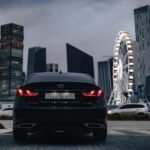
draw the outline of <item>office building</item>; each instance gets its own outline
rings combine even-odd
[[[1,26],[1,40],[0,59],[0,98],[3,100],[13,100],[15,96],[16,92],[16,88],[22,85],[23,80],[22,76],[23,64],[23,48],[24,30],[23,26],[17,25],[18,24],[9,23],[11,24],[6,24]]]
[[[48,64],[47,65],[47,72],[58,72],[59,71],[58,66],[58,64],[50,63]]]
[[[138,66],[138,70],[137,77],[136,81],[138,82],[138,88],[145,89],[146,83],[146,79],[150,74],[150,65],[149,61],[150,55],[150,6],[147,5],[136,9],[134,11],[135,26],[136,40],[137,42],[139,47],[138,51],[134,51],[137,53],[138,53],[137,62],[137,64],[134,64]]]
[[[148,76],[147,75],[146,80],[145,93],[146,99],[149,100],[150,103],[150,76]]]
[[[113,58],[111,58],[105,61],[98,62],[98,85],[103,88],[104,93],[107,99],[108,100],[111,94],[113,87],[113,81],[112,77],[113,77],[112,73],[113,65]]]
[[[91,75],[94,79],[94,70],[93,57],[84,52],[73,46],[69,44],[66,44],[67,50],[67,62],[68,72],[74,72],[81,73],[85,73]]]
[[[40,47],[31,47],[33,48],[29,48],[28,57],[28,62],[27,73],[28,77],[31,73],[43,72],[46,72],[46,48]]]

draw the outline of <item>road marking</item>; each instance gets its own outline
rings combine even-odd
[[[0,134],[2,134],[7,133],[12,131],[12,129],[10,128],[6,129],[0,129]]]
[[[134,132],[138,133],[145,134],[150,136],[150,131],[148,130],[131,130]]]
[[[122,135],[126,136],[128,134],[120,131],[112,130],[108,130],[108,134],[113,135]]]
[[[126,136],[130,134],[127,132],[133,132],[134,135],[134,133],[137,134],[142,134],[149,135],[150,137],[150,130],[134,130],[136,129],[130,130],[132,129],[128,130],[121,130],[112,129],[108,130],[108,135],[119,135]],[[12,128],[7,128],[9,129],[0,129],[0,135],[12,135]]]
[[[118,129],[119,130],[115,129],[110,129],[112,130],[108,130],[108,134],[113,135],[124,135],[125,136],[130,134],[127,132],[132,132],[134,134],[142,134],[149,135],[150,137],[150,130],[142,130],[130,129],[124,130],[126,129],[122,130]]]

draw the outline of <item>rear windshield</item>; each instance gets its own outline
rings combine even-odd
[[[30,75],[28,79],[26,80],[25,84],[30,83],[46,82],[79,82],[84,83],[95,84],[95,83],[94,79],[90,76],[85,74],[75,73],[63,73],[61,74],[57,73],[38,73]]]

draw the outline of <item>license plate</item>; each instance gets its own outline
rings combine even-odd
[[[69,92],[59,93],[54,92],[50,93],[45,93],[45,99],[75,99],[75,93],[67,93]]]

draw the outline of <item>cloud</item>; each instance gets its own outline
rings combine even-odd
[[[113,48],[116,35],[119,30],[125,30],[129,31],[132,38],[134,39],[135,35],[134,30],[134,22],[133,9],[138,7],[141,5],[150,4],[149,0],[96,0],[77,0],[73,1],[67,0],[25,0],[15,0],[13,1],[0,1],[0,24],[4,24],[6,23],[13,22],[24,26],[25,37],[24,42],[25,47],[24,50],[24,69],[26,72],[27,60],[28,48],[34,46],[42,46],[47,48],[47,61],[52,62],[59,63],[61,70],[66,71],[66,50],[65,43],[69,43],[93,56],[95,61],[95,69],[97,68],[96,63],[106,58],[102,56],[109,55],[113,55]]]

